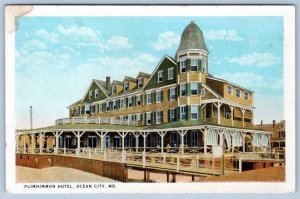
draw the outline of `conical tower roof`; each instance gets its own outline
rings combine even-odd
[[[184,30],[182,34],[180,43],[179,47],[176,52],[176,56],[178,52],[190,49],[200,49],[204,50],[208,52],[204,39],[203,34],[199,27],[193,22],[195,21],[191,21],[191,22]]]

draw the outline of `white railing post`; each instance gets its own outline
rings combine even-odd
[[[88,157],[91,158],[91,148],[89,148],[88,153]]]
[[[146,166],[146,155],[145,150],[142,154],[142,158],[143,168],[147,167]]]
[[[66,155],[66,148],[64,146],[64,155]]]
[[[98,123],[101,124],[101,118],[99,116],[98,121]]]
[[[177,159],[177,172],[179,172],[180,162],[180,156],[178,154]]]
[[[239,171],[241,174],[242,170],[242,158],[239,158]]]
[[[166,163],[166,153],[163,153],[163,163]]]
[[[85,125],[87,122],[87,116],[85,116],[84,119]]]

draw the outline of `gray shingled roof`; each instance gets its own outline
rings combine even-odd
[[[208,52],[204,39],[203,34],[199,27],[192,21],[184,30],[182,34],[180,43],[179,47],[176,52],[176,56],[178,52],[183,51],[189,49],[202,49]]]
[[[107,90],[106,87],[106,82],[105,81],[99,80],[94,79],[94,81],[98,84],[101,89],[106,95],[110,95],[110,90]]]
[[[139,72],[138,76],[136,77],[148,77],[148,78],[152,75],[144,72]]]

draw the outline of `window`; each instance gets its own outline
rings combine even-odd
[[[113,110],[116,110],[117,106],[116,104],[116,100],[113,100]]]
[[[249,93],[245,91],[244,92],[244,99],[248,100],[249,96]]]
[[[163,71],[158,71],[158,82],[162,82],[163,80]]]
[[[192,137],[192,147],[197,147],[198,145],[198,131],[197,130],[193,130]]]
[[[174,79],[174,68],[169,68],[168,71],[168,80],[170,80]]]
[[[128,115],[128,121],[132,121],[132,115]]]
[[[146,123],[147,125],[151,125],[152,121],[152,113],[151,112],[147,112],[146,115]]]
[[[187,72],[186,71],[186,65],[185,60],[181,60],[183,61],[180,61],[180,69],[181,73]]]
[[[170,109],[170,120],[171,122],[175,121],[175,109]]]
[[[191,59],[191,71],[197,71],[198,69],[198,60],[196,59]]]
[[[185,120],[186,118],[187,107],[185,106],[180,106],[180,118],[181,120]]]
[[[98,112],[102,112],[103,111],[102,108],[102,104],[99,104],[98,107]]]
[[[196,82],[192,82],[191,85],[191,95],[197,95],[198,93],[198,83]]]
[[[132,107],[132,97],[128,97],[128,107]]]
[[[205,88],[202,88],[201,91],[201,97],[204,97],[205,95]]]
[[[89,99],[91,100],[93,95],[93,91],[89,91]]]
[[[161,124],[162,122],[162,111],[157,111],[156,114],[156,124]]]
[[[98,98],[99,93],[98,89],[95,89],[95,93],[94,97],[97,98]]]
[[[228,94],[231,94],[232,96],[232,86],[228,85],[227,90]]]
[[[136,121],[141,121],[141,113],[137,113],[136,116]]]
[[[85,112],[86,114],[90,114],[91,110],[91,106],[89,105],[85,105]]]
[[[112,85],[112,94],[115,94],[116,92],[116,85]]]
[[[142,87],[143,82],[142,84],[143,81],[141,80],[143,80],[140,76],[140,78],[138,78],[138,88]]]
[[[95,113],[95,105],[92,105],[91,108],[91,113]]]
[[[178,133],[176,132],[171,132],[171,146],[173,147],[177,147],[178,137],[177,139]]]
[[[139,95],[136,96],[136,101],[137,105],[141,105],[141,96]]]
[[[197,120],[198,118],[198,106],[194,105],[192,105],[191,108],[191,116],[192,120]]]
[[[170,88],[170,100],[175,100],[176,96],[175,88]]]
[[[130,84],[128,82],[124,82],[124,91],[127,91],[129,88],[128,84]]]
[[[109,111],[109,102],[110,101],[106,102],[106,111]]]
[[[121,98],[120,101],[120,105],[119,103],[120,109],[122,109],[124,108],[124,98]]]
[[[206,59],[201,59],[201,61],[202,73],[206,73]]]
[[[157,103],[162,101],[161,91],[156,91],[156,101]]]
[[[236,97],[240,97],[240,89],[236,89]]]
[[[181,96],[186,96],[186,83],[182,84],[180,84],[180,92]]]
[[[147,100],[147,104],[151,104],[152,103],[151,94],[152,93],[147,93],[146,96]]]

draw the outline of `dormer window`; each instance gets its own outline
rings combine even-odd
[[[97,89],[95,89],[95,93],[94,97],[97,98],[98,98],[99,92],[99,90]]]
[[[116,85],[112,85],[112,94],[115,94],[116,92]]]
[[[202,73],[206,73],[206,59],[201,59],[201,69]]]
[[[129,88],[128,84],[130,84],[128,82],[124,82],[124,91],[127,91]]]
[[[231,96],[232,92],[232,86],[228,85],[227,90],[228,94],[230,94]]]
[[[191,59],[191,71],[197,71],[198,69],[198,59]]]
[[[181,60],[183,61],[180,61],[180,69],[181,73],[187,72],[186,71],[186,65],[185,60]]]
[[[138,88],[141,88],[143,83],[142,84],[143,80],[142,82],[143,78],[141,77],[139,78],[138,79]]]
[[[161,70],[162,71],[158,71],[158,82],[162,82],[163,80],[163,71]]]

